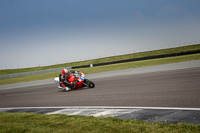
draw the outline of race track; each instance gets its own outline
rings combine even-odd
[[[195,67],[191,68],[188,68],[173,70],[153,72],[144,73],[140,74],[131,74],[119,76],[96,78],[91,80],[96,83],[96,87],[92,89],[84,89],[67,92],[57,89],[57,84],[52,83],[52,84],[12,89],[0,90],[0,108],[13,107],[45,107],[68,106],[128,106],[151,107],[171,107],[194,108],[200,108],[200,67]]]

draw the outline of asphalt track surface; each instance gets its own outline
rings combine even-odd
[[[5,90],[0,90],[0,107],[35,107],[68,106],[129,106],[152,107],[172,107],[195,108],[200,108],[200,67],[191,68],[158,72],[154,72],[141,74],[128,75],[95,79],[91,80],[96,83],[96,87],[91,89],[84,88],[86,89],[74,90],[69,92],[65,92],[62,90],[57,89],[57,84],[52,84],[36,86],[20,88]]]

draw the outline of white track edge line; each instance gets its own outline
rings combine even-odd
[[[55,108],[62,109],[147,109],[152,110],[150,109],[155,110],[183,110],[187,111],[185,110],[192,111],[200,111],[200,108],[189,108],[173,107],[139,107],[123,106],[60,106],[56,107],[57,106],[53,107],[14,107],[4,108],[0,108],[0,110],[3,109],[1,110],[5,109],[9,110],[10,109],[37,109],[35,108],[40,109],[47,109],[47,108],[51,109]]]

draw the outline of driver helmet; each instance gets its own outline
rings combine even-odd
[[[68,75],[69,71],[67,69],[63,69],[61,73],[62,76],[64,76]]]

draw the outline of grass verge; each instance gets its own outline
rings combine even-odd
[[[138,61],[126,63],[122,63],[109,65],[94,67],[90,68],[86,68],[76,69],[77,70],[84,72],[85,74],[102,72],[109,71],[124,69],[141,67],[148,66],[156,65],[173,63],[189,61],[194,60],[200,60],[200,54],[191,54],[193,55],[188,55],[182,56],[165,58],[161,59],[156,59],[150,60]],[[35,75],[20,77],[5,79],[0,80],[0,85],[7,84],[23,82],[38,80],[53,78],[58,76],[60,72],[53,72],[51,73],[39,74]]]
[[[124,120],[116,118],[108,117],[105,118],[88,116],[69,116],[59,114],[55,115],[35,114],[33,113],[0,113],[0,133],[11,132],[15,132],[19,133],[26,132],[93,132],[98,133],[107,132],[111,133],[126,132],[124,133],[133,132],[189,132],[196,133],[200,132],[200,126],[190,124],[182,123],[175,124],[159,123],[150,123],[137,120]]]
[[[19,73],[35,71],[50,69],[60,68],[65,67],[70,67],[86,65],[93,64],[108,62],[116,61],[121,60],[129,59],[133,58],[137,58],[149,56],[165,54],[176,53],[195,50],[200,50],[200,44],[196,44],[194,45],[184,46],[180,47],[164,49],[151,51],[143,52],[128,54],[124,55],[114,56],[103,58],[96,59],[84,61],[69,63],[67,63],[55,65],[40,67],[27,68],[19,69],[12,69],[0,70],[0,75],[5,75]]]

